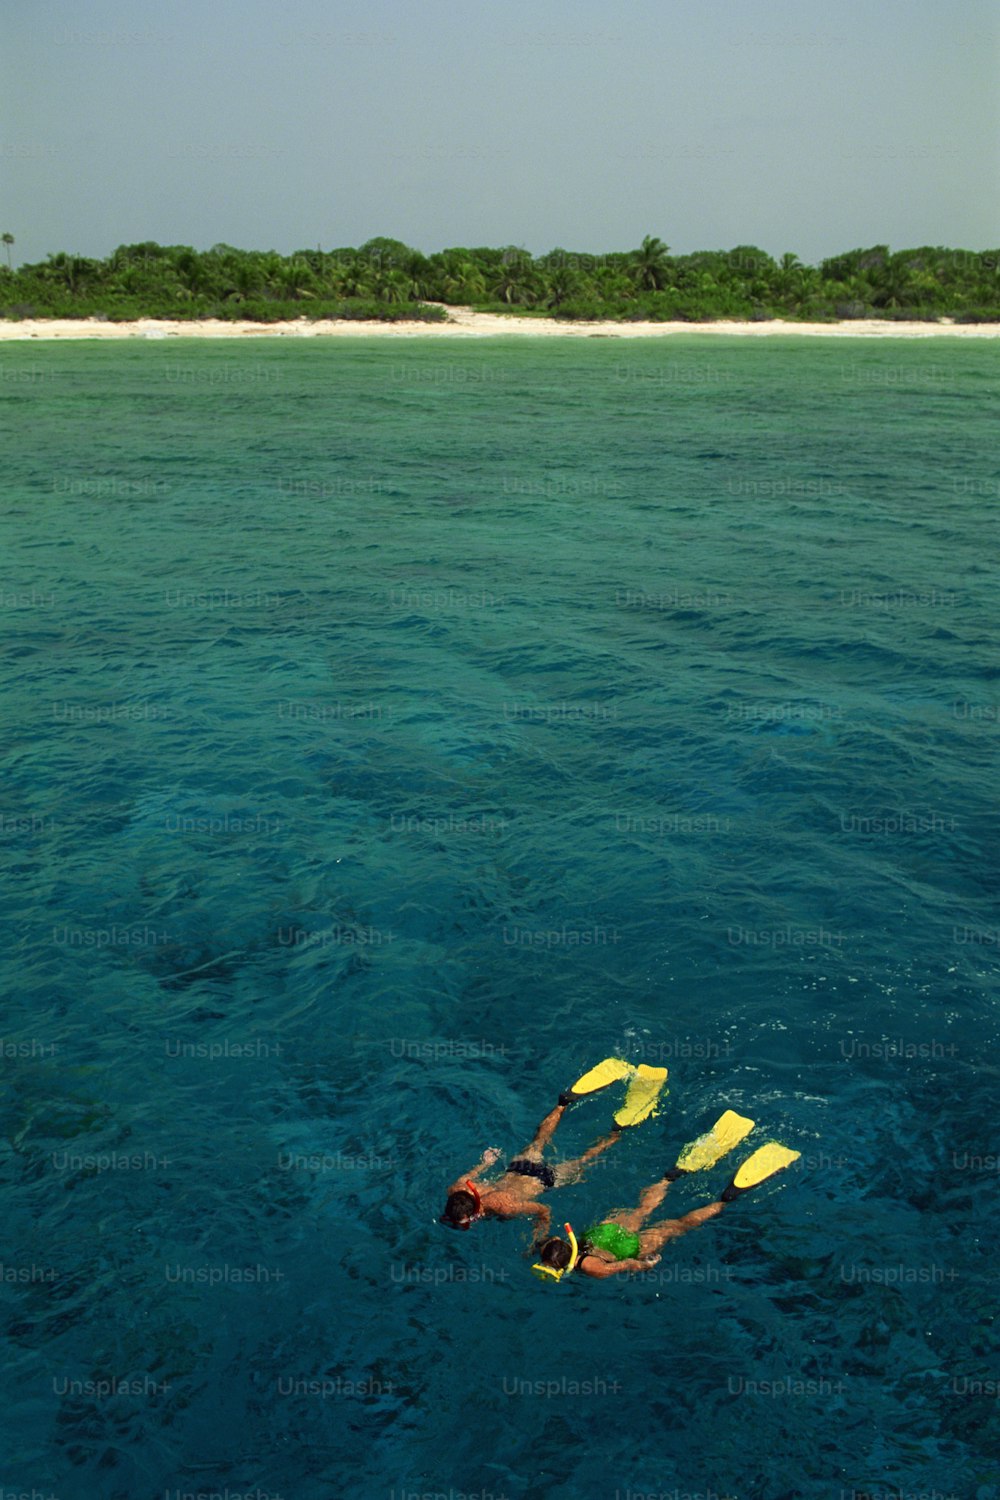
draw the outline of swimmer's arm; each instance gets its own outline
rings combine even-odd
[[[547,1237],[550,1225],[550,1212],[546,1205],[535,1202],[518,1203],[510,1216],[533,1216],[536,1222],[536,1226],[533,1243],[537,1244],[541,1239]]]
[[[461,1175],[448,1189],[448,1194],[464,1189],[466,1182],[470,1179],[474,1181],[478,1180],[484,1172],[494,1165],[499,1158],[501,1153],[498,1148],[490,1147],[485,1150],[479,1162],[470,1170]]]
[[[660,1257],[656,1256],[629,1259],[608,1263],[599,1260],[592,1256],[587,1256],[580,1263],[579,1269],[585,1274],[601,1279],[624,1273],[634,1273],[646,1271],[656,1264]]]

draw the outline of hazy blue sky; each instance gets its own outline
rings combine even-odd
[[[658,0],[510,0],[503,5],[433,0],[286,0],[0,0],[0,229],[16,235],[15,260],[36,260],[57,249],[102,256],[118,244],[140,241],[278,249],[355,244],[384,233],[428,251],[452,245],[522,244],[532,251],[627,249],[652,232],[678,252],[751,243],[811,261],[850,247],[887,242],[897,249],[928,243],[980,249],[1000,246],[1000,10],[989,0]]]

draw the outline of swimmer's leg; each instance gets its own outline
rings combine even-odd
[[[620,1128],[614,1127],[608,1134],[589,1148],[578,1158],[554,1166],[555,1185],[560,1186],[581,1180],[586,1165],[613,1145],[621,1136]]]
[[[567,1107],[558,1103],[544,1118],[539,1125],[529,1145],[517,1153],[517,1157],[525,1157],[532,1160],[539,1160],[545,1147],[551,1139]]]
[[[631,1210],[621,1210],[607,1216],[631,1231],[639,1231],[644,1222],[662,1202],[669,1188],[672,1179],[665,1177],[643,1190],[637,1207]]]
[[[677,1238],[685,1233],[702,1225],[722,1212],[725,1206],[721,1201],[715,1201],[699,1209],[694,1210],[677,1219],[664,1221],[640,1232],[641,1251],[644,1256],[655,1253],[667,1242]]]

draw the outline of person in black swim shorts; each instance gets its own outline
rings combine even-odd
[[[547,1233],[550,1220],[549,1208],[537,1201],[546,1190],[580,1180],[586,1164],[607,1149],[620,1137],[621,1129],[617,1126],[575,1160],[550,1165],[541,1158],[571,1100],[564,1095],[558,1104],[542,1121],[529,1145],[509,1162],[499,1178],[488,1184],[481,1181],[481,1174],[498,1162],[500,1152],[493,1148],[487,1150],[476,1167],[452,1184],[439,1222],[460,1230],[468,1230],[477,1219],[488,1217],[507,1219],[523,1215],[534,1217],[536,1236]]]

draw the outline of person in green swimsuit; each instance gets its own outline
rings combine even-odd
[[[661,1247],[718,1215],[727,1204],[798,1158],[799,1153],[774,1143],[761,1147],[741,1168],[719,1199],[676,1219],[664,1220],[647,1228],[641,1227],[662,1202],[671,1183],[690,1170],[677,1165],[641,1194],[638,1206],[632,1210],[618,1210],[604,1220],[585,1229],[577,1244],[570,1225],[566,1226],[568,1241],[552,1235],[536,1243],[539,1259],[534,1269],[540,1276],[557,1280],[574,1270],[601,1279],[618,1274],[644,1272],[659,1263]]]
[[[636,1208],[632,1210],[618,1210],[607,1219],[585,1229],[580,1239],[578,1256],[574,1269],[585,1275],[601,1279],[618,1274],[645,1271],[655,1266],[661,1258],[659,1251],[665,1243],[699,1226],[720,1213],[725,1205],[722,1200],[708,1204],[677,1219],[664,1221],[643,1230],[642,1225],[662,1202],[671,1181],[665,1177],[644,1191]],[[556,1269],[568,1269],[571,1257],[570,1243],[551,1236],[540,1246],[539,1261]]]

